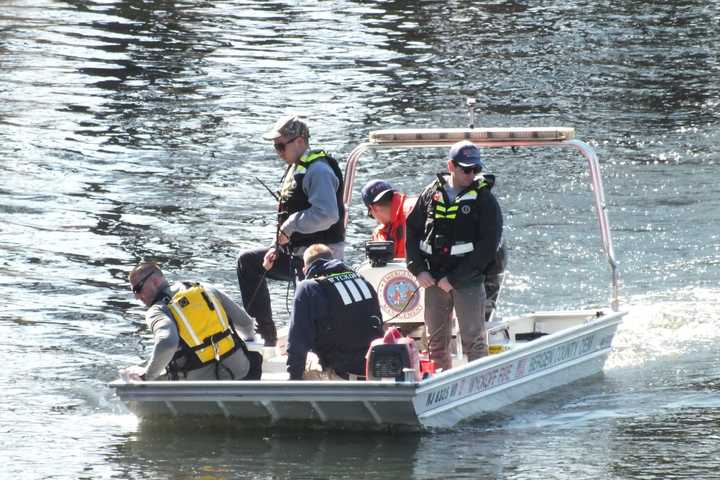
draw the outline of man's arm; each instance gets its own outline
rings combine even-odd
[[[174,320],[157,305],[151,307],[146,313],[146,322],[153,335],[154,344],[152,353],[145,368],[145,380],[152,380],[164,374],[167,366],[170,362],[178,348],[180,339]]]
[[[235,328],[241,337],[246,340],[254,340],[255,333],[254,330],[254,319],[248,315],[246,311],[221,290],[211,287],[213,293],[220,301],[226,313],[228,318],[233,324]]]
[[[281,226],[281,231],[285,233],[288,237],[295,232],[307,234],[326,230],[339,220],[339,212],[336,197],[340,182],[330,166],[325,161],[317,160],[309,166],[303,178],[302,187],[311,205],[308,209],[293,213]]]
[[[313,280],[304,280],[298,284],[294,298],[289,330],[287,351],[288,355],[287,370],[290,375],[290,380],[302,380],[306,366],[307,353],[315,348],[316,326],[316,319],[325,313],[328,307],[322,300],[321,286]]]
[[[425,260],[419,249],[420,242],[423,238],[424,234],[426,218],[426,208],[427,208],[425,195],[421,195],[416,201],[414,206],[407,217],[406,222],[406,261],[408,270],[415,276],[424,271],[427,271],[427,265]]]

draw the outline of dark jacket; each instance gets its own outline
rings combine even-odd
[[[429,255],[421,250],[420,245],[421,241],[432,242],[433,220],[433,198],[436,194],[441,195],[449,174],[442,174],[423,191],[407,219],[407,238],[406,245],[408,270],[415,275],[427,270],[438,281],[445,275],[453,288],[481,284],[484,279],[484,271],[494,260],[502,238],[503,219],[500,208],[491,190],[494,183],[494,176],[486,175],[476,180],[470,188],[477,188],[477,199],[472,203],[469,213],[459,209],[457,213],[457,225],[462,225],[462,231],[457,230],[449,234],[448,242],[454,241],[453,235],[473,243],[473,251],[465,255],[455,256]],[[487,185],[479,189],[479,181]]]
[[[332,369],[341,376],[349,374],[364,375],[365,355],[372,340],[383,335],[381,314],[376,292],[368,282],[353,272],[340,261],[320,259],[313,262],[306,273],[307,279],[299,283],[296,290],[291,317],[287,351],[288,355],[287,365],[291,380],[302,380],[305,368],[307,354],[310,350],[318,356],[323,369]]]

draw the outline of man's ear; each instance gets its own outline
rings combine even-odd
[[[151,277],[153,287],[157,288],[162,284],[165,279],[163,275],[157,273]]]

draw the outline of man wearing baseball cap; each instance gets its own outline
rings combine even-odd
[[[263,337],[266,346],[275,346],[277,339],[276,327],[273,320],[266,277],[282,280],[302,279],[302,255],[305,248],[316,243],[325,243],[339,260],[343,257],[345,235],[343,193],[343,176],[336,160],[323,150],[311,150],[309,146],[310,133],[306,122],[297,115],[287,115],[280,118],[262,137],[273,142],[276,153],[287,165],[281,184],[279,195],[277,234],[276,242],[272,246],[245,251],[238,257],[237,274],[244,305],[247,312],[256,319],[258,332]]]
[[[394,241],[394,258],[405,258],[406,254],[405,243],[406,218],[416,202],[416,197],[409,197],[405,194],[396,190],[384,180],[376,179],[368,182],[361,190],[361,195],[364,203],[368,209],[368,214],[379,222],[372,234],[372,240],[379,241]]]
[[[485,305],[484,272],[494,261],[501,242],[503,222],[500,208],[491,190],[494,184],[494,175],[480,174],[484,166],[478,148],[470,141],[461,141],[451,147],[447,162],[448,173],[438,174],[437,179],[425,188],[407,219],[407,266],[425,292],[425,322],[429,340],[430,357],[437,366],[445,370],[451,368],[450,344],[452,331],[452,314],[454,309],[461,335],[463,351],[470,362],[489,354],[485,324]]]

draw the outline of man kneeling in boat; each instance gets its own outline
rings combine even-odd
[[[304,271],[306,279],[299,283],[295,294],[289,329],[287,369],[291,380],[347,380],[365,375],[365,356],[372,340],[383,336],[382,318],[376,292],[370,283],[347,267],[339,260],[335,260],[329,246],[322,244],[314,244],[307,248],[303,255]],[[314,365],[308,358],[310,351],[316,355],[320,365]]]
[[[257,352],[249,352],[242,338],[254,338],[253,319],[222,291],[207,284],[178,282],[171,286],[156,263],[148,262],[139,265],[130,272],[129,279],[135,298],[140,299],[148,308],[145,317],[147,325],[153,334],[154,344],[151,357],[145,366],[131,366],[124,370],[124,376],[132,380],[228,380],[259,379],[262,359]]]

